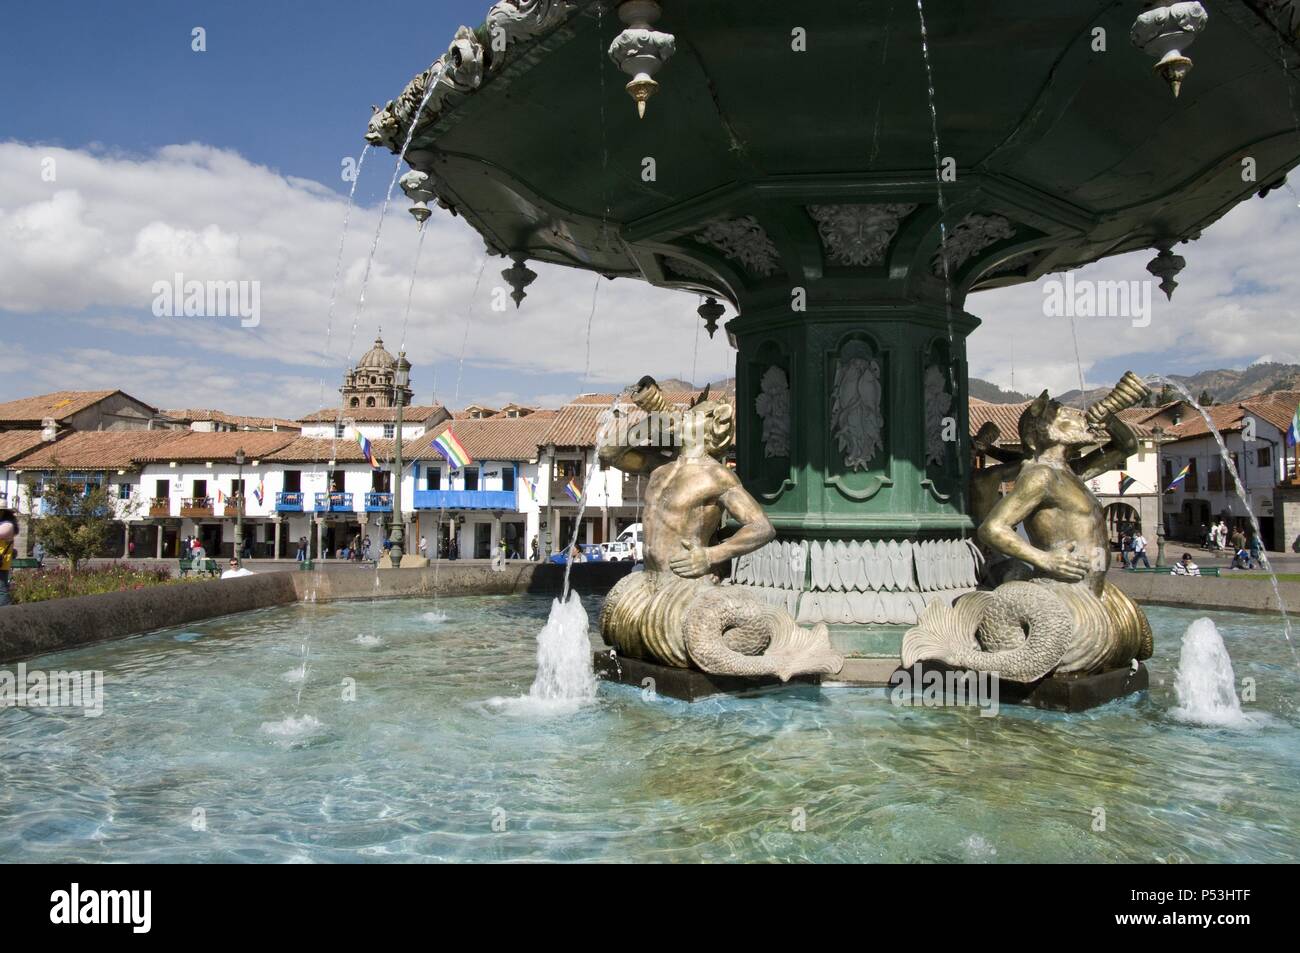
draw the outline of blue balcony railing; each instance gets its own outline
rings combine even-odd
[[[368,512],[392,512],[392,494],[388,492],[369,492],[365,494],[365,510]]]
[[[302,512],[303,508],[303,493],[299,492],[278,492],[276,495],[276,501],[275,510],[282,512]]]
[[[315,493],[315,509],[319,512],[353,512],[353,494],[348,492]]]
[[[516,506],[516,491],[464,491],[442,490],[416,490],[414,494],[414,508],[432,510],[514,510]]]

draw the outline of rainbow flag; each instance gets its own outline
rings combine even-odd
[[[473,464],[473,459],[449,428],[433,440],[431,447],[445,458],[453,469],[460,469]]]
[[[219,488],[216,492],[216,501],[217,505],[222,505],[224,498],[223,493]]]
[[[264,496],[264,479],[259,477],[259,483],[257,489],[253,490],[253,494],[259,506],[262,505]]]
[[[371,443],[358,428],[355,432],[356,438],[363,456],[374,470],[382,469],[376,457]]]
[[[1300,446],[1300,405],[1298,405],[1296,410],[1293,414],[1290,425],[1287,432],[1286,439],[1288,444],[1294,446]]]
[[[571,500],[576,503],[580,502],[582,491],[576,482],[576,478],[571,478],[564,487],[564,491]]]
[[[530,501],[535,501],[536,497],[536,489],[534,484],[526,477],[521,477],[520,480],[526,491]]]
[[[1137,482],[1132,476],[1120,470],[1119,495],[1122,495]]]
[[[1176,477],[1174,478],[1164,492],[1172,492],[1176,487],[1180,486],[1187,476],[1190,469],[1190,464],[1183,467]]]

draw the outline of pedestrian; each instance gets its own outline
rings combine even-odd
[[[1133,568],[1134,541],[1133,536],[1127,532],[1123,532],[1121,542],[1121,554],[1122,568],[1127,569]]]
[[[15,553],[15,541],[18,530],[17,520],[11,510],[0,510],[0,606],[6,606],[12,604],[9,587],[12,570],[12,564]]]
[[[43,568],[44,560],[46,556],[46,551],[42,542],[38,540],[34,546],[32,555],[37,564],[37,568]]]
[[[301,563],[308,560],[308,545],[306,536],[301,536],[298,542],[295,560]]]
[[[1141,560],[1145,568],[1151,568],[1147,552],[1148,542],[1139,527],[1131,538],[1132,555],[1130,568],[1136,569],[1138,560]]]
[[[1262,541],[1257,533],[1252,532],[1249,544],[1249,555],[1251,568],[1263,568],[1262,555]]]
[[[1227,548],[1228,542],[1228,529],[1225,521],[1221,518],[1217,527],[1216,534],[1216,540],[1218,549],[1222,550]]]
[[[421,535],[418,546],[419,556],[427,558],[428,554],[428,547],[427,538],[423,535]]]
[[[1201,576],[1200,568],[1193,561],[1190,553],[1184,553],[1180,561],[1174,564],[1171,571],[1171,575],[1184,576]]]
[[[539,545],[537,537],[533,537],[530,547],[530,559],[533,561],[537,561],[539,557]]]
[[[190,558],[193,562],[200,563],[206,559],[206,551],[200,541],[196,538],[191,538],[190,545]],[[195,568],[202,568],[200,566]]]
[[[236,578],[255,574],[251,570],[241,567],[237,558],[232,557],[229,561],[227,570],[222,573],[220,579],[225,579]]]
[[[1247,549],[1247,543],[1246,536],[1239,527],[1232,531],[1230,539],[1233,553]]]
[[[128,540],[128,557],[133,557],[135,549],[135,544],[133,539]]]

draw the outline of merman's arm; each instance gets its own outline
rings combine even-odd
[[[731,470],[725,470],[720,479],[723,491],[716,501],[740,528],[726,540],[710,546],[691,540],[682,540],[682,552],[671,559],[669,565],[675,574],[689,578],[704,576],[715,566],[759,549],[776,536],[775,530],[759,503],[744,488]]]

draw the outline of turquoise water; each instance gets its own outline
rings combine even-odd
[[[285,607],[31,660],[28,668],[104,670],[104,714],[94,719],[64,710],[0,709],[0,861],[727,861],[736,860],[1084,862],[1293,861],[1300,859],[1300,677],[1273,619],[1220,614],[1217,620],[1240,678],[1256,679],[1251,727],[1239,730],[1196,728],[1171,718],[1180,637],[1196,611],[1151,609],[1158,640],[1151,693],[1075,716],[1006,707],[993,719],[969,709],[898,708],[879,689],[794,689],[690,705],[604,684],[596,704],[561,716],[491,700],[526,695],[534,670],[535,639],[550,606],[542,597],[487,597]],[[299,680],[304,641],[309,641],[307,677]]]

